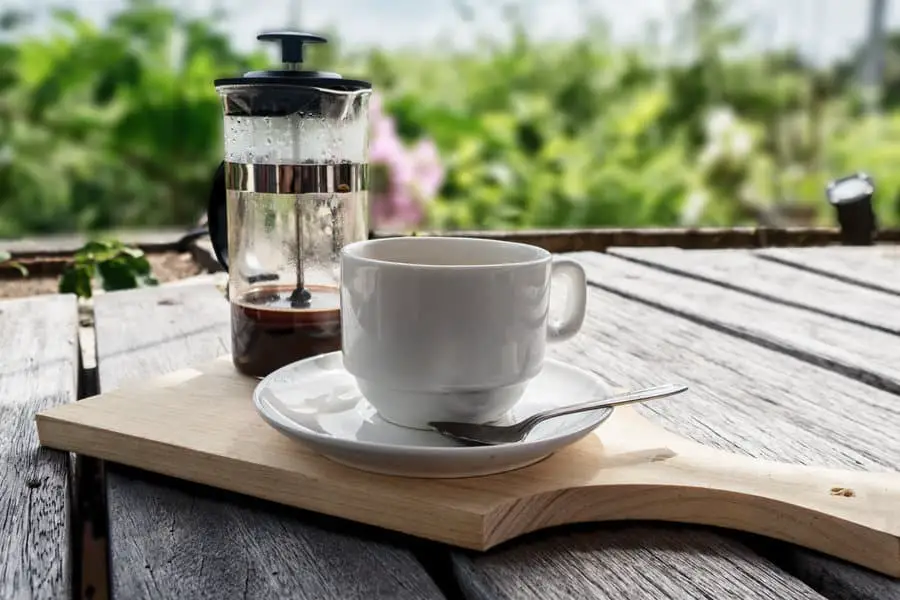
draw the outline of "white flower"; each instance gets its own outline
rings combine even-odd
[[[737,158],[743,158],[749,155],[752,150],[753,144],[753,140],[750,132],[745,129],[741,128],[732,132],[729,139],[730,152],[731,156]]]
[[[731,109],[726,107],[712,110],[708,113],[705,124],[707,134],[705,146],[698,157],[699,163],[703,166],[708,166],[723,160],[742,160],[747,158],[753,150],[754,142],[751,132],[735,115]]]
[[[706,118],[705,127],[708,137],[714,140],[718,140],[727,135],[732,131],[737,124],[737,120],[733,111],[730,107],[722,107],[710,110]]]
[[[703,148],[698,159],[699,163],[703,166],[707,166],[716,163],[723,154],[723,148],[719,141],[710,141]]]
[[[696,224],[702,216],[709,199],[708,194],[699,190],[695,190],[688,196],[681,209],[681,224],[689,226]]]

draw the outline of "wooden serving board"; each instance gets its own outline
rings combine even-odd
[[[42,446],[92,456],[317,512],[328,514],[470,549],[484,550],[528,532],[567,523],[638,519],[703,524],[751,532],[804,546],[900,578],[900,473],[869,473],[774,463],[731,454],[697,444],[656,426],[630,407],[620,408],[591,436],[537,464],[513,472],[477,478],[445,480],[400,478],[368,473],[336,464],[271,428],[255,412],[250,396],[257,381],[237,374],[227,356],[203,365],[38,413],[36,420]]]

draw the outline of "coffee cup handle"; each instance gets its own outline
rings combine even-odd
[[[551,276],[566,275],[568,289],[566,306],[561,317],[554,319],[552,315],[547,325],[547,335],[548,341],[555,342],[568,340],[578,333],[583,323],[586,314],[587,286],[586,274],[582,266],[577,262],[571,259],[553,258]]]

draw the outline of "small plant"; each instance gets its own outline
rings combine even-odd
[[[7,251],[0,250],[0,266],[8,266],[16,269],[20,272],[23,277],[27,277],[29,273],[27,269],[24,265],[17,261],[12,260],[12,255]]]
[[[117,240],[95,241],[87,243],[75,253],[73,264],[67,267],[60,277],[59,286],[60,293],[73,293],[82,298],[92,298],[92,282],[98,278],[105,292],[155,285],[159,283],[152,274],[150,264],[142,250],[130,247]]]

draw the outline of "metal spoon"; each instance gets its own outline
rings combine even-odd
[[[687,386],[670,384],[653,387],[548,410],[537,413],[515,424],[506,426],[445,421],[430,422],[429,425],[445,436],[467,443],[481,445],[493,445],[518,442],[523,440],[537,424],[546,420],[561,416],[611,407],[642,402],[679,394],[687,390]]]

